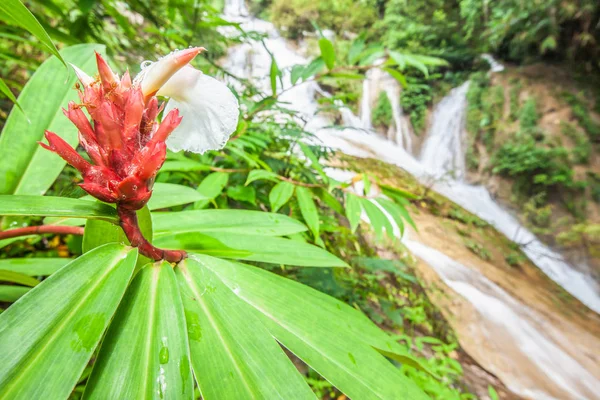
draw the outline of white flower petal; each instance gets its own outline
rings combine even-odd
[[[185,67],[174,75],[161,89],[157,94],[170,97],[165,110],[165,114],[176,107],[183,118],[180,124],[169,137],[167,141],[168,148],[174,151],[184,150],[202,154],[209,150],[217,150],[223,148],[230,136],[236,130],[239,114],[239,105],[237,99],[228,87],[223,83],[191,67]]]

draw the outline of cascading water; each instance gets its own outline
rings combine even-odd
[[[527,398],[536,399],[554,398],[591,399],[594,393],[591,388],[600,386],[597,370],[593,375],[563,350],[566,341],[559,331],[551,332],[543,318],[511,297],[477,271],[450,259],[441,253],[413,239],[405,239],[405,244],[416,255],[431,265],[448,286],[472,303],[485,323],[489,334],[488,340],[497,346],[498,354],[509,354],[520,361],[501,366],[493,364],[485,365],[500,377],[511,390]],[[374,134],[365,132],[359,118],[346,108],[340,110],[345,122],[358,129],[342,130],[329,128],[331,121],[318,113],[318,104],[314,96],[322,91],[315,82],[308,82],[290,89],[288,72],[284,72],[284,92],[279,99],[288,103],[287,108],[296,110],[307,122],[305,129],[316,134],[325,145],[357,157],[372,157],[400,166],[423,181],[429,181],[432,176],[454,171],[459,178],[464,176],[464,154],[461,146],[467,85],[459,87],[440,103],[420,161],[411,156],[403,147]],[[461,180],[443,180],[434,184],[432,188],[484,219],[517,243],[528,243],[523,248],[528,257],[549,276],[595,311],[600,311],[600,297],[596,286],[582,273],[573,268],[517,222],[515,218],[495,203],[485,188],[472,186]],[[308,60],[298,54],[279,34],[271,23],[248,17],[243,0],[226,0],[226,17],[240,23],[246,31],[258,31],[267,35],[265,43],[282,71],[296,64],[306,64]],[[223,66],[235,75],[251,78],[268,93],[270,85],[268,77],[272,58],[260,42],[251,42],[231,49]],[[396,129],[403,129],[402,124],[397,124]],[[399,98],[395,92],[392,97]]]
[[[469,81],[454,89],[434,108],[431,128],[422,149],[420,159],[422,163],[435,178],[440,178],[449,173],[456,178],[461,178],[465,176],[466,171],[464,149],[465,145],[463,132],[465,127],[466,113],[466,95],[469,85]]]

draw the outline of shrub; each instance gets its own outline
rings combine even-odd
[[[422,132],[425,127],[425,118],[430,104],[433,99],[432,89],[431,86],[424,84],[412,84],[402,91],[400,101],[404,112],[409,114],[412,126],[417,133]]]
[[[393,116],[392,115],[392,108],[390,102],[386,93],[382,91],[379,95],[377,102],[374,109],[373,108],[372,121],[374,126],[381,126],[388,127],[391,125]]]
[[[528,131],[536,127],[539,119],[539,115],[537,109],[537,101],[533,98],[529,98],[524,104],[519,116],[520,126],[523,131]]]

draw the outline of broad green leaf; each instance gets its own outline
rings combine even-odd
[[[362,211],[362,207],[361,205],[360,198],[350,193],[346,193],[346,216],[350,224],[351,232],[355,232],[360,222],[361,215]]]
[[[37,286],[40,282],[36,279],[22,273],[8,270],[4,270],[0,269],[0,282],[9,282],[28,286],[32,287]]]
[[[0,3],[0,15],[4,18],[8,17],[6,22],[17,24],[31,33],[46,46],[47,50],[58,58],[66,68],[66,61],[62,58],[47,32],[45,30],[35,17],[23,4],[20,0],[3,0]]]
[[[254,187],[250,186],[237,185],[235,186],[229,186],[226,192],[228,197],[235,200],[247,202],[254,205],[256,204],[256,191]]]
[[[131,244],[120,226],[101,221],[92,220],[88,220],[85,226],[82,247],[84,253],[107,243],[116,243]],[[151,215],[147,205],[136,212],[140,229],[146,239],[151,242],[153,236]],[[140,255],[137,264],[140,267],[151,261],[147,257]]]
[[[348,52],[347,59],[348,57],[348,62],[352,65],[354,65],[359,59],[361,54],[365,48],[365,43],[364,38],[360,37],[359,36],[352,44]]]
[[[0,285],[0,302],[14,302],[31,290],[31,288],[29,287],[10,285]]]
[[[392,60],[396,63],[400,70],[404,70],[406,66],[406,59],[404,55],[403,54],[396,51],[390,51],[389,53]]]
[[[56,133],[72,145],[77,145],[77,129],[63,114],[61,109],[71,100],[79,101],[77,91],[72,89],[77,77],[72,71],[66,70],[54,56],[42,64],[25,86],[18,99],[30,122],[21,111],[13,109],[6,122],[0,138],[0,194],[39,195],[44,194],[60,173],[66,163],[59,156],[41,147],[37,142],[43,140],[45,129]],[[95,60],[94,51],[103,52],[105,46],[92,44],[83,44],[66,48],[60,52],[68,62],[72,63],[91,75],[95,73]]]
[[[329,39],[322,37],[318,42],[321,53],[321,57],[322,57],[326,65],[329,70],[333,69],[335,65],[335,53],[334,46]]]
[[[374,204],[371,200],[367,199],[361,199],[361,203],[363,208],[369,219],[370,224],[375,232],[378,239],[379,240],[383,239],[384,233],[389,237],[394,238],[393,227],[386,216],[377,205]]]
[[[427,399],[414,382],[404,376],[374,348],[380,348],[403,356],[405,360],[413,360],[403,348],[361,313],[348,305],[313,289],[259,268],[200,255],[195,255],[195,259],[214,272],[234,293],[261,313],[263,322],[271,334],[284,346],[309,365],[349,397],[355,399],[405,399],[416,400]]]
[[[163,165],[160,170],[160,172],[171,172],[175,171],[180,172],[205,171],[210,170],[210,166],[205,164],[200,163],[196,161],[190,160],[172,160],[174,161],[167,160]]]
[[[137,250],[116,244],[109,244],[94,250],[73,261],[30,291],[0,315],[0,353],[4,359],[0,366],[0,398],[15,399],[67,399],[102,336],[125,291],[137,260]]]
[[[1,92],[12,102],[18,107],[21,112],[25,113],[23,109],[10,89],[2,79],[0,77],[0,92]],[[25,117],[27,117],[26,114]]]
[[[187,233],[160,237],[155,240],[155,245],[162,248],[181,249],[192,252],[206,253],[226,258],[231,258],[269,263],[311,267],[349,267],[346,263],[328,252],[316,246],[306,243],[288,239],[267,236],[259,237],[253,235],[209,232],[200,233]],[[206,237],[214,238],[219,242],[208,241]],[[211,248],[211,244],[216,244],[217,249]]]
[[[410,192],[403,190],[387,185],[380,183],[379,185],[383,192],[387,195],[391,197],[397,197],[414,200],[419,198],[420,197]]]
[[[214,259],[193,260],[193,256],[178,265],[176,271],[185,310],[192,364],[204,400],[238,399],[317,399],[311,390],[275,340],[262,324],[254,310],[241,300],[212,273],[203,263]]]
[[[155,183],[152,195],[148,203],[148,207],[150,210],[154,210],[172,207],[195,202],[204,199],[205,197],[192,188],[185,186],[176,184],[164,183]]]
[[[194,209],[200,209],[205,207],[209,202],[211,200],[217,197],[223,190],[228,183],[229,175],[228,173],[220,172],[214,172],[205,177],[200,184],[197,189],[197,193],[202,196],[201,200],[194,204]]]
[[[7,259],[0,259],[0,270],[5,270],[12,271],[31,276],[46,276],[54,273],[73,260],[66,258],[11,258]]]
[[[253,170],[249,173],[245,183],[246,186],[253,182],[257,180],[263,180],[261,179],[269,180],[274,182],[278,182],[278,175],[275,173],[271,171],[259,169],[255,170]]]
[[[84,399],[163,399],[167,400],[192,399],[193,393],[193,379],[191,370],[185,319],[177,282],[173,268],[168,262],[148,264],[140,270],[127,290],[104,339],[97,359],[85,390]]]
[[[103,220],[114,223],[118,223],[118,218],[115,209],[103,203],[93,202],[77,199],[47,196],[7,195],[0,195],[0,215],[7,216],[41,216],[74,217]]]
[[[154,237],[164,236],[174,233],[197,232],[225,232],[264,236],[283,236],[306,231],[306,227],[301,222],[284,215],[257,211],[243,210],[196,210],[190,211],[163,213],[152,213]]]
[[[313,234],[314,238],[319,238],[319,215],[315,204],[312,198],[312,194],[307,188],[301,187],[296,187],[296,195],[302,216],[308,226]]]
[[[289,182],[283,181],[275,185],[271,190],[269,194],[269,199],[271,207],[271,212],[277,212],[281,207],[287,203],[293,194],[295,186]]]

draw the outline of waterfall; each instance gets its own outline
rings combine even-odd
[[[367,78],[363,82],[361,103],[360,104],[360,114],[361,128],[366,129],[372,129],[372,124],[371,101],[371,80]]]
[[[315,134],[323,144],[350,155],[375,158],[402,167],[426,184],[439,174],[454,171],[458,179],[436,180],[432,188],[487,221],[515,242],[526,244],[523,249],[532,262],[569,292],[596,311],[600,312],[600,296],[597,288],[591,279],[571,266],[558,254],[543,244],[511,215],[494,201],[484,187],[469,185],[460,178],[465,176],[463,144],[466,84],[456,89],[436,107],[436,115],[424,147],[421,161],[411,156],[408,138],[401,123],[396,122],[396,141],[391,141],[363,129],[334,129],[330,120],[318,112],[319,107],[315,95],[323,92],[316,83],[310,82],[290,89],[287,69],[296,64],[307,64],[308,60],[303,57],[281,37],[271,23],[253,18],[245,18],[240,11],[242,0],[226,0],[226,17],[240,22],[243,29],[258,31],[267,35],[265,42],[284,74],[284,89],[289,89],[281,96],[281,100],[287,102],[287,108],[294,110],[307,121],[305,129]],[[404,240],[407,247],[432,267],[450,288],[473,304],[488,331],[487,340],[496,351],[490,359],[483,360],[485,367],[495,373],[516,393],[527,398],[538,399],[556,398],[553,394],[558,390],[565,394],[557,398],[586,399],[595,395],[589,389],[600,386],[599,381],[578,362],[565,352],[565,345],[581,349],[581,344],[569,342],[542,317],[519,302],[491,282],[476,270],[452,260],[438,251],[412,238]],[[237,75],[251,78],[268,93],[269,73],[271,58],[260,42],[250,42],[230,49],[224,67]],[[347,108],[340,109],[345,122],[355,128],[363,124],[372,104],[363,99],[360,120]],[[494,357],[506,357],[511,354],[517,361],[500,365],[493,362]],[[391,102],[398,116],[402,117],[402,110]],[[435,159],[441,155],[447,160],[442,163]],[[560,389],[553,391],[546,386],[552,384]],[[362,94],[373,93],[369,87]]]
[[[456,178],[462,178],[466,175],[464,134],[466,117],[466,107],[467,103],[466,96],[469,85],[468,81],[459,87],[452,90],[440,103],[436,105],[433,112],[432,123],[421,153],[420,160],[428,171],[438,179],[448,173],[452,174]]]

